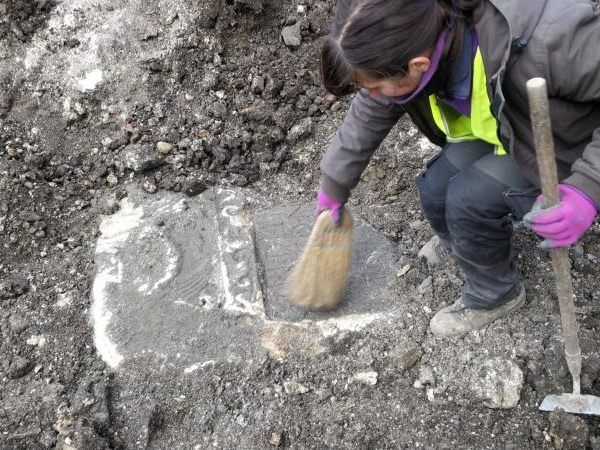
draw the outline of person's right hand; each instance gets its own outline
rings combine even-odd
[[[341,218],[341,214],[343,207],[343,203],[339,202],[328,195],[320,188],[317,194],[317,200],[315,212],[318,215],[325,210],[331,210],[333,220],[336,225],[340,223]]]

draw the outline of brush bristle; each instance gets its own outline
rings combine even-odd
[[[326,210],[318,216],[308,241],[288,281],[287,297],[296,305],[315,310],[326,310],[336,308],[342,301],[350,266],[351,256],[353,221],[351,214],[345,209],[343,212],[340,224],[335,225],[332,219],[330,210]]]

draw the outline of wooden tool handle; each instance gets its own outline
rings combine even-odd
[[[533,78],[527,82],[527,87],[539,174],[546,207],[555,206],[559,201],[557,170],[550,119],[546,80],[542,78]],[[578,389],[579,381],[579,374],[581,357],[573,299],[573,291],[570,270],[570,263],[566,247],[550,251],[557,281],[557,285],[567,360]],[[577,380],[575,380],[575,371],[577,375]]]
[[[546,82],[544,78],[533,78],[527,82],[527,88],[528,92],[534,138],[536,149],[538,168],[542,190],[545,200],[545,207],[550,207],[555,205],[559,202],[557,170],[550,119]]]

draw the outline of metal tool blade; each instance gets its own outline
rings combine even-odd
[[[600,397],[588,395],[565,393],[566,394],[554,395],[547,395],[538,409],[545,411],[563,410],[570,413],[592,415],[600,415]]]

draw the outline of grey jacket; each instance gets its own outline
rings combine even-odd
[[[580,188],[600,205],[600,17],[596,15],[589,0],[484,0],[475,25],[478,35],[488,83],[487,88],[493,111],[499,123],[499,135],[504,147],[529,179],[539,185],[526,89],[526,81],[534,77],[544,77],[548,83],[551,116],[559,174],[559,179]],[[362,90],[357,93],[345,118],[323,159],[321,165],[323,175],[322,188],[332,197],[344,202],[358,182],[372,155],[404,112],[409,114],[416,126],[435,144],[444,145],[446,136],[435,126],[425,94],[408,105],[400,106],[387,97],[371,98],[366,91]]]

